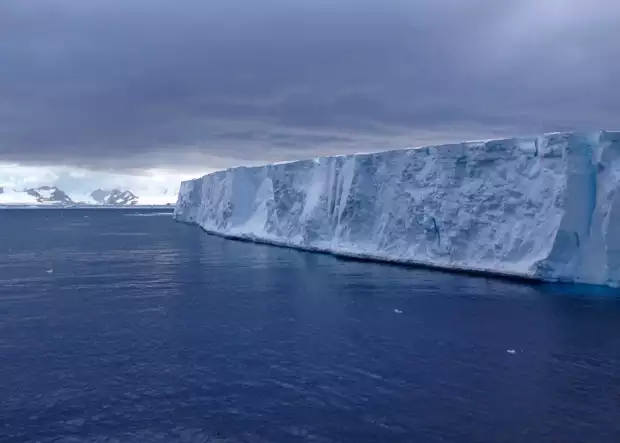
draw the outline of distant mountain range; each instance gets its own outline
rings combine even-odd
[[[0,206],[22,206],[26,205],[57,206],[99,206],[118,207],[147,205],[151,206],[154,205],[153,199],[142,199],[138,196],[129,190],[123,189],[97,189],[91,192],[90,195],[81,197],[72,197],[66,192],[54,186],[42,186],[40,187],[18,190],[6,187],[0,187]],[[167,202],[156,206],[172,205]]]

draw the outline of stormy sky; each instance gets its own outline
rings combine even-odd
[[[136,171],[149,168],[204,169],[303,158],[320,154],[368,151],[461,140],[568,130],[612,129],[620,127],[620,1],[614,0],[49,0],[1,0],[0,5],[0,161],[37,165],[62,165]]]

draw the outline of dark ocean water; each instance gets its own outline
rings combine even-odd
[[[542,286],[336,259],[329,256],[226,240],[206,235],[197,228],[174,223],[170,215],[139,216],[136,210],[0,210],[0,442],[325,442],[386,443],[409,442],[620,442],[620,299],[613,292],[587,293],[582,289]]]

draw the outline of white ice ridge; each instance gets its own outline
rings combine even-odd
[[[174,215],[176,220],[195,224],[212,233],[337,254],[454,269],[520,276],[543,280],[620,286],[620,132],[548,133],[542,136],[453,144],[375,153],[328,157],[260,167],[241,167],[216,172],[182,183]]]

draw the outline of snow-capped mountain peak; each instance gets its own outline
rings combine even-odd
[[[74,201],[63,191],[54,186],[43,186],[36,188],[31,188],[24,190],[27,194],[35,199],[37,203],[51,203],[70,204]]]
[[[91,193],[91,196],[97,204],[116,206],[131,206],[139,204],[139,197],[128,190],[113,189],[111,190],[97,189]]]

